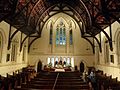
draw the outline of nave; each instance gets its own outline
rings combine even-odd
[[[29,83],[26,85],[22,85],[22,88],[31,88],[45,90],[43,89],[47,90],[45,89],[50,90],[81,90],[83,89],[88,90],[88,88],[89,88],[87,83],[84,83],[80,77],[80,74],[78,73],[74,73],[70,72],[64,73],[60,72],[62,73],[50,72],[52,73],[42,73],[40,74],[34,79]],[[43,75],[45,76],[40,76]],[[16,90],[18,90],[17,88]]]
[[[120,0],[0,0],[0,76],[1,74],[0,81],[0,89],[3,90],[19,89],[21,90],[28,89],[26,90],[34,89],[38,90],[45,89],[43,90],[52,89],[56,89],[65,90],[74,88],[75,90],[83,88],[83,83],[80,87],[76,82],[80,85],[85,81],[85,85],[88,85],[86,89],[98,88],[96,90],[120,90],[120,83],[119,85],[120,79]],[[88,76],[92,75],[88,73],[88,67],[94,67],[96,71],[95,72],[96,78],[94,83],[90,80],[93,80]],[[39,62],[41,62],[41,67],[44,72],[37,72]],[[81,66],[84,66],[82,71],[86,74],[85,76],[80,73],[81,70]],[[72,78],[74,75],[74,73],[77,80],[81,79],[80,81],[74,81]],[[59,70],[65,71],[59,74],[54,71]],[[27,69],[29,65],[34,67],[34,69]],[[74,71],[75,67],[78,67],[78,72]],[[70,77],[70,81],[63,77]],[[39,81],[41,82],[37,84],[33,82]],[[51,74],[55,78],[52,80]],[[62,77],[62,83],[59,79]],[[45,77],[49,77],[47,81]],[[36,80],[36,78],[40,78],[40,80]],[[75,74],[80,74],[79,77]],[[49,82],[51,82],[46,85],[45,83]],[[82,79],[85,77],[86,75],[86,79]],[[46,67],[46,71],[44,71]],[[83,63],[83,65],[80,64]]]
[[[107,75],[103,73],[105,72],[99,70],[95,71],[96,77],[96,88],[94,89],[91,83],[93,82],[88,79],[89,75],[85,74],[84,79],[82,73],[78,72],[80,71],[76,71],[58,72],[50,72],[42,70],[41,72],[37,73],[36,73],[34,69],[31,69],[27,67],[25,68],[23,68],[21,72],[19,70],[19,73],[15,73],[12,75],[7,74],[7,77],[0,77],[0,90],[115,90],[120,90],[120,82],[116,79],[118,78],[112,78],[112,76],[105,76]]]
[[[17,74],[14,76],[14,80],[13,80],[13,76],[9,76],[9,74],[7,79],[11,80],[10,81],[7,87],[8,87],[10,88],[6,88],[6,86],[1,87],[4,88],[1,90],[12,90],[10,89],[19,90],[84,90],[82,89],[87,90],[89,90],[89,87],[87,83],[82,81],[81,74],[78,72],[52,72],[42,71],[38,73],[35,73],[34,70],[23,70],[21,73]],[[16,81],[15,79],[16,77]],[[13,82],[14,81],[14,84]]]

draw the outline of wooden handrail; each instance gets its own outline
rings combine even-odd
[[[53,86],[52,90],[54,90],[54,89],[56,85],[59,74],[58,72],[56,79],[55,78],[55,82]]]

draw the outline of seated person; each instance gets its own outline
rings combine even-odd
[[[59,64],[62,65],[62,60],[61,61],[60,59]]]
[[[55,61],[55,67],[57,67],[58,63],[58,61]]]
[[[66,61],[63,62],[63,67],[67,66],[66,65]]]

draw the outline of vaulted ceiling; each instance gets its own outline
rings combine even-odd
[[[120,1],[118,0],[1,0],[0,3],[0,23],[3,19],[4,20],[10,24],[10,25],[15,27],[19,31],[23,32],[25,34],[29,37],[35,37],[39,38],[41,36],[41,32],[44,25],[47,20],[54,15],[61,12],[66,14],[70,16],[75,19],[75,20],[78,24],[81,30],[82,36],[84,38],[90,42],[93,47],[94,49],[94,46],[90,41],[88,38],[90,37],[95,38],[98,43],[100,48],[100,42],[96,39],[95,35],[96,35],[101,32],[101,31],[105,33],[106,36],[110,42],[110,46],[112,50],[112,48],[111,37],[106,34],[104,30],[107,26],[111,26],[111,25],[114,21],[118,21],[120,24]],[[81,23],[82,21],[82,25],[81,27]]]

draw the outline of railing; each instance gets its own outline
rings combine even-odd
[[[56,85],[59,74],[58,72],[56,79],[55,78],[55,82],[53,86],[52,90],[54,90],[54,89]]]

